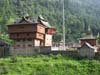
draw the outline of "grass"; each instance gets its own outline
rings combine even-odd
[[[65,55],[57,54],[59,55],[51,55],[53,54],[47,55],[43,55],[39,54],[41,55],[24,56],[11,56],[3,58],[0,58],[0,75],[99,75],[100,73],[100,62],[97,60],[93,60],[83,59],[79,60],[71,57],[69,57]]]

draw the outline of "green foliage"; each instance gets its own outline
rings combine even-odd
[[[54,36],[54,41],[57,42],[61,41],[62,35],[62,4],[61,0],[37,0],[39,1],[35,0],[1,0],[0,3],[0,26],[2,30],[0,31],[8,33],[7,32],[7,27],[6,25],[10,23],[11,23],[18,18],[23,16],[27,14],[29,14],[31,16],[35,17],[41,14],[42,15],[47,19],[48,19],[48,20],[52,26],[54,26],[55,29],[56,27],[56,31],[57,31]],[[100,32],[100,20],[99,22],[100,18],[100,1],[98,0],[65,0],[65,22],[66,40],[67,42],[71,41],[76,40],[81,37],[83,33],[87,33],[88,25],[90,26],[94,35],[97,35],[98,32]]]
[[[100,45],[100,34],[99,32],[97,36],[98,42]]]
[[[4,40],[6,43],[11,44],[14,42],[9,38],[9,35],[5,33],[1,33],[0,35],[0,39]]]
[[[16,63],[17,61],[17,57],[16,56],[12,56],[10,59],[11,63]]]
[[[97,60],[92,60],[84,59],[78,60],[73,58],[73,59],[64,55],[59,54],[57,55],[49,54],[51,55],[41,55],[25,56],[10,56],[6,58],[0,58],[0,75],[99,75],[100,73],[100,62]],[[11,62],[12,60],[13,62],[13,63]],[[17,62],[16,60],[17,58]]]
[[[57,33],[55,33],[53,37],[53,41],[56,42],[60,42],[62,37],[62,34],[60,33],[55,34]]]
[[[7,72],[4,64],[2,63],[0,63],[0,75],[7,74]]]

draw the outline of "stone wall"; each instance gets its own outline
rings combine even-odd
[[[9,55],[9,47],[0,47],[0,56],[5,56]]]
[[[12,46],[10,49],[10,54],[13,55],[24,55],[35,54],[35,50],[34,52],[33,48],[22,48],[14,49]]]
[[[51,51],[51,47],[37,47],[25,48],[19,48],[15,49],[14,47],[10,47],[10,54],[13,55],[29,55],[41,53],[43,54],[52,52]]]
[[[95,56],[95,54],[94,49],[90,48],[86,46],[85,48],[85,46],[83,47],[79,49],[78,48],[78,53],[79,57],[84,57],[91,58]]]

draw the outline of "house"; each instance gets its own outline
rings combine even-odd
[[[83,45],[82,44],[80,48],[78,48],[78,55],[81,57],[86,57],[91,58],[95,56],[95,52],[97,52],[97,48],[99,47],[93,46],[87,42],[86,41]]]
[[[4,41],[0,39],[0,56],[4,56],[9,55],[9,44],[5,43]]]
[[[17,54],[21,54],[19,53],[26,54],[24,53],[32,54],[34,53],[33,48],[36,47],[44,46],[51,47],[52,45],[52,36],[54,32],[54,28],[49,24],[47,20],[45,20],[42,16],[38,16],[37,19],[33,19],[33,18],[29,16],[26,16],[22,17],[23,18],[17,20],[12,24],[8,25],[8,30],[10,37],[14,42],[14,44],[11,49],[11,53],[14,54],[14,53]]]

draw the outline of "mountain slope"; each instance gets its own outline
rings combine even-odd
[[[4,25],[12,22],[17,18],[24,16],[26,14],[28,14],[34,17],[35,17],[41,14],[42,15],[49,20],[50,24],[54,26],[55,27],[57,32],[54,37],[54,39],[59,38],[58,40],[54,40],[56,41],[60,41],[60,39],[62,35],[62,4],[61,0],[37,0],[39,1],[35,0],[1,0],[0,3],[0,23],[2,28],[2,32],[6,31],[7,29],[6,25]],[[82,37],[84,34],[85,36],[88,30],[88,27],[90,27],[92,32],[93,32],[94,35],[97,35],[98,32],[100,32],[100,25],[99,27],[100,21],[99,22],[100,18],[100,1],[98,0],[65,0],[65,16],[66,32],[66,41],[72,41],[77,39],[78,38]]]

